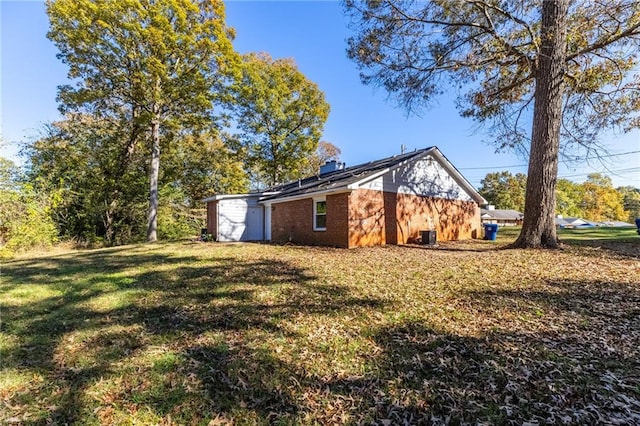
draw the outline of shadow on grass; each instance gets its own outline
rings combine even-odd
[[[3,307],[2,332],[17,337],[19,344],[2,350],[3,367],[43,375],[43,383],[27,391],[0,394],[0,400],[9,410],[0,421],[15,418],[27,424],[131,423],[131,419],[113,417],[115,409],[127,415],[146,410],[157,416],[180,424],[205,423],[215,418],[250,423],[389,424],[540,423],[587,424],[606,423],[631,424],[640,422],[640,376],[637,371],[640,343],[640,289],[628,284],[578,281],[549,282],[531,290],[493,290],[469,292],[458,296],[482,315],[503,312],[524,318],[509,327],[486,331],[485,335],[449,331],[415,319],[387,325],[360,324],[354,339],[370,340],[372,349],[361,369],[324,375],[307,371],[295,357],[279,356],[276,345],[295,345],[302,350],[321,350],[306,345],[305,337],[289,327],[298,318],[325,316],[326,323],[350,321],[355,312],[365,317],[391,308],[374,298],[357,297],[349,288],[325,284],[305,268],[278,259],[218,257],[206,262],[189,256],[118,252],[87,254],[11,263],[3,269],[5,294],[20,290],[20,282],[52,287],[63,293],[27,305]],[[132,290],[136,292],[121,305],[97,311],[90,303],[98,298]],[[172,350],[143,364],[128,364],[129,357],[151,353],[161,347]],[[111,392],[96,396],[95,384],[113,381]],[[123,273],[113,279],[104,275],[105,271]]]
[[[471,292],[463,296],[490,312],[505,310],[521,316],[533,315],[517,327],[489,330],[482,336],[454,334],[415,320],[363,330],[375,343],[377,350],[369,357],[366,371],[359,375],[335,374],[329,377],[308,374],[295,363],[285,363],[269,350],[253,351],[242,345],[231,347],[194,347],[184,355],[193,360],[197,376],[205,383],[210,400],[216,401],[214,412],[222,412],[232,417],[238,407],[246,407],[257,415],[257,423],[294,422],[304,419],[321,424],[351,423],[356,424],[554,424],[637,424],[640,419],[640,376],[637,370],[637,360],[640,356],[640,290],[630,284],[559,281],[547,283],[548,290]],[[547,319],[537,317],[539,311],[546,313]],[[527,321],[537,325],[530,330]]]
[[[95,405],[88,404],[87,388],[100,381],[118,377],[131,354],[140,354],[157,346],[169,344],[182,352],[189,364],[176,363],[176,371],[198,378],[209,396],[205,398],[186,391],[178,391],[160,375],[136,390],[121,389],[116,403],[157,408],[162,416],[197,398],[210,410],[191,413],[194,418],[203,418],[220,409],[232,409],[230,404],[209,399],[220,396],[218,386],[231,392],[227,400],[237,402],[232,389],[224,388],[224,381],[211,386],[210,372],[222,368],[215,360],[234,358],[232,349],[217,355],[217,349],[193,343],[206,334],[239,335],[254,333],[294,338],[295,334],[281,325],[283,320],[301,315],[333,315],[347,310],[382,306],[376,299],[354,297],[343,287],[320,284],[306,269],[278,259],[246,259],[239,257],[217,257],[208,262],[189,256],[120,248],[9,262],[3,268],[3,281],[0,292],[8,297],[18,293],[46,289],[45,297],[34,297],[34,302],[15,305],[7,298],[1,305],[2,315],[1,332],[18,343],[0,347],[3,369],[41,375],[45,383],[27,392],[16,392],[6,402],[27,411],[0,415],[0,421],[21,419],[27,424],[84,422],[95,417]],[[271,418],[273,409],[294,412],[293,403],[270,403],[279,396],[258,402],[257,407],[269,407],[268,411],[258,411],[260,417]],[[257,349],[245,346],[243,350],[263,368],[276,361]],[[134,374],[124,382],[140,380],[145,374]],[[261,370],[267,378],[273,371]],[[0,401],[7,397],[0,392]],[[210,358],[216,365],[207,364]]]
[[[480,336],[453,334],[417,320],[372,330],[372,336],[381,352],[369,361],[375,373],[359,378],[336,378],[326,383],[332,393],[351,403],[350,411],[356,423],[429,424],[638,424],[640,420],[640,378],[637,361],[640,357],[640,289],[628,284],[569,281],[547,282],[547,290],[470,292],[464,296],[470,303],[482,309],[479,315],[506,312],[521,319]]]

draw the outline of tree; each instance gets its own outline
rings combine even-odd
[[[130,150],[130,135],[133,127],[129,121],[114,121],[85,114],[67,113],[64,119],[46,126],[41,137],[32,143],[26,153],[29,159],[29,180],[39,192],[49,194],[55,201],[52,205],[50,214],[58,229],[60,236],[84,244],[103,242],[107,245],[121,244],[137,240],[137,236],[144,230],[145,178],[148,168],[144,160],[148,154],[147,149]]]
[[[208,120],[214,98],[214,88],[234,66],[235,58],[230,39],[233,35],[224,23],[224,7],[221,0],[140,0],[120,1],[98,0],[48,0],[46,4],[51,27],[48,36],[60,50],[58,57],[69,66],[68,76],[76,84],[59,87],[59,97],[62,111],[84,111],[103,116],[118,116],[131,122],[132,128],[130,148],[134,148],[143,136],[148,137],[150,149],[149,174],[149,206],[147,224],[147,241],[157,240],[158,183],[160,167],[161,140],[166,126],[177,124],[185,126],[201,126]]]
[[[627,220],[627,215],[624,211],[623,200],[623,195],[614,189],[611,179],[598,173],[593,173],[588,175],[587,180],[582,184],[583,192],[583,196],[582,207],[585,218],[595,221]]]
[[[33,187],[23,180],[21,170],[10,160],[0,157],[0,258],[10,257],[17,252],[40,246],[45,247],[49,246],[56,241],[56,230],[48,214],[50,204],[48,198],[34,191]]]
[[[640,218],[640,189],[630,186],[626,186],[617,188],[617,190],[623,197],[623,203],[624,209],[627,213],[627,217],[628,218],[624,219],[631,223],[635,223],[635,218]]]
[[[524,211],[525,203],[525,191],[527,176],[521,173],[514,175],[507,171],[502,172],[488,173],[485,178],[481,181],[482,186],[479,190],[480,194],[490,203],[501,209],[511,209],[519,211]]]
[[[321,166],[325,164],[328,161],[338,161],[340,158],[341,150],[333,144],[327,141],[320,141],[315,152],[307,159],[307,168],[303,172],[303,177],[312,176],[318,174]]]
[[[190,207],[196,207],[203,198],[217,194],[246,192],[248,188],[248,178],[243,166],[242,156],[228,147],[233,143],[226,142],[228,135],[208,130],[201,132],[194,132],[177,136],[175,142],[168,153],[168,165],[166,174],[167,180],[182,188]]]
[[[583,209],[584,190],[581,184],[575,183],[567,179],[558,179],[556,187],[556,214],[557,214],[567,217],[585,217]]]
[[[129,121],[113,121],[89,115],[76,113],[66,115],[63,120],[48,125],[40,138],[33,142],[26,153],[30,159],[29,180],[39,192],[50,194],[56,201],[50,210],[50,214],[57,226],[60,236],[84,244],[97,244],[113,245],[139,241],[145,230],[145,183],[149,165],[145,160],[149,154],[148,145],[130,152],[129,145],[132,126]],[[242,191],[246,188],[246,177],[241,160],[228,149],[214,131],[190,133],[174,129],[176,134],[171,136],[172,142],[164,151],[164,166],[159,185],[160,201],[158,210],[167,217],[158,219],[158,235],[163,238],[179,238],[196,234],[201,228],[204,217],[199,208],[201,199],[214,193]]]
[[[234,100],[232,108],[238,129],[243,133],[238,137],[247,151],[249,168],[254,168],[267,186],[302,177],[307,166],[309,157],[316,149],[329,113],[329,105],[325,100],[324,93],[301,73],[290,59],[274,60],[265,53],[245,55],[243,63],[241,77],[231,88]]]
[[[568,0],[524,0],[504,2],[486,0],[464,1],[368,1],[346,0],[346,7],[352,18],[356,35],[349,39],[348,55],[360,65],[363,83],[380,85],[397,97],[401,105],[411,112],[430,104],[433,98],[444,91],[444,85],[450,83],[461,91],[457,101],[462,115],[490,125],[489,130],[501,148],[523,148],[530,139],[524,224],[514,247],[558,247],[554,221],[556,180],[561,137],[565,153],[576,147],[597,148],[597,136],[606,129],[629,130],[640,127],[640,77],[632,72],[638,63],[637,51],[640,46],[640,4],[635,0],[572,2]],[[530,132],[525,128],[530,123]]]
[[[17,188],[21,173],[20,169],[15,164],[15,163],[7,159],[0,157],[0,190],[14,190]]]

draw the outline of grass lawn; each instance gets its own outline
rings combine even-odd
[[[252,244],[169,243],[33,255],[3,262],[0,271],[0,424],[358,424],[603,424],[640,424],[640,238],[632,233],[595,239],[586,232],[560,234],[568,244],[561,251],[501,250],[515,235],[514,231],[500,228],[498,241],[442,243],[437,247],[397,246],[352,250]]]

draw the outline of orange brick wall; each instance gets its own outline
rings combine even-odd
[[[367,246],[386,245],[386,222],[384,193],[380,191],[362,189],[351,192],[349,199],[349,247]]]
[[[272,242],[285,242],[289,241],[302,244],[348,247],[348,202],[349,196],[348,192],[327,196],[327,222],[325,231],[313,231],[313,198],[273,204],[272,207]]]
[[[385,193],[385,204],[390,207],[395,201],[396,209],[387,209],[387,243],[403,244],[417,240],[421,235],[422,230],[436,230],[438,241],[462,240],[481,237],[480,207],[475,203],[456,200],[450,200],[404,194]],[[391,226],[391,222],[395,222],[395,226]]]
[[[217,207],[218,201],[211,201],[207,203],[207,233],[211,234],[215,237],[217,237]]]
[[[403,244],[415,242],[421,237],[421,230],[436,230],[438,241],[460,240],[481,237],[480,209],[477,203],[361,189],[346,193],[327,196],[327,229],[323,231],[313,231],[313,202],[312,198],[281,203],[272,204],[272,241],[277,242],[289,241],[302,244],[344,247],[357,247],[390,244]]]

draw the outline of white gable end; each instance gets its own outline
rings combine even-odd
[[[472,197],[466,192],[437,160],[430,156],[406,163],[370,181],[360,185],[360,188],[405,194],[466,201],[473,201]]]

